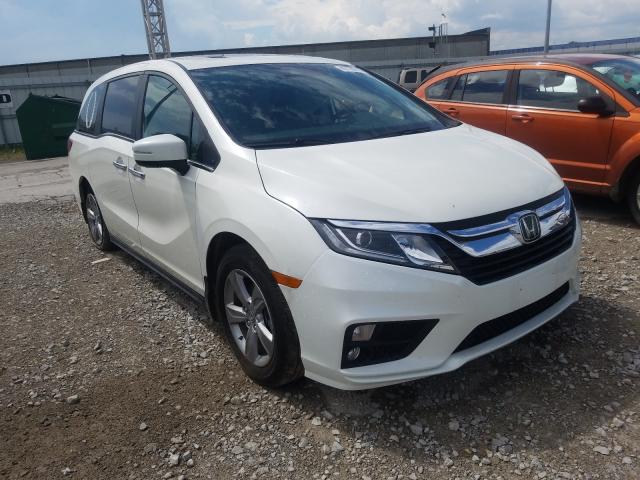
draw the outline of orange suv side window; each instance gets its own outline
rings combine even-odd
[[[426,98],[431,99],[438,100],[447,99],[450,87],[451,84],[455,81],[456,77],[450,77],[439,81],[433,84],[426,88]]]
[[[532,69],[520,70],[516,101],[517,105],[563,110],[578,111],[578,103],[580,99],[588,97],[600,95],[599,90],[584,79],[559,71],[542,69],[538,70]]]
[[[502,104],[506,84],[508,76],[508,70],[493,70],[489,71],[484,71],[468,73],[460,76],[452,93],[451,99],[466,102],[492,104]]]

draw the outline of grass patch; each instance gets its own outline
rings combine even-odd
[[[0,162],[9,161],[15,161],[26,160],[24,150],[22,146],[0,146]]]

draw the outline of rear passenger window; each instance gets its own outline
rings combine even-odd
[[[449,78],[441,80],[433,84],[426,89],[426,97],[429,99],[446,99],[450,84],[455,81],[455,77],[449,77]]]
[[[160,134],[173,134],[184,140],[189,148],[191,133],[192,111],[190,105],[175,84],[163,77],[151,75],[148,79],[144,102],[142,136],[147,137]]]
[[[420,80],[421,82],[425,80],[427,77],[430,71],[422,69],[424,70],[421,70],[421,75]]]
[[[577,105],[580,99],[592,96],[600,95],[599,90],[588,82],[578,77],[560,71],[546,70],[521,70],[519,78],[517,100],[518,105],[578,111]]]
[[[116,133],[133,139],[133,132],[134,118],[136,114],[136,96],[139,76],[131,76],[109,82],[106,93],[102,118],[102,132]]]
[[[475,72],[460,76],[452,94],[451,99],[467,102],[494,104],[502,104],[508,72],[507,70],[498,70],[496,71],[491,71]]]
[[[416,83],[417,81],[417,71],[415,70],[405,71],[404,83]]]
[[[80,110],[76,129],[80,132],[92,134],[97,134],[97,120],[101,104],[105,89],[106,89],[105,84],[101,84],[95,87],[94,87],[85,99]]]

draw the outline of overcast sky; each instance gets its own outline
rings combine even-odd
[[[492,28],[492,49],[513,48],[542,45],[547,0],[213,0],[164,0],[171,46],[173,51],[363,39],[386,38],[426,35],[428,24],[441,22],[441,13],[446,13],[450,35],[488,26]],[[7,64],[138,53],[146,53],[146,46],[140,0],[0,0],[0,64]],[[640,36],[640,0],[553,0],[551,44],[558,43]]]

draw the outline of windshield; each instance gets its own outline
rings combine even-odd
[[[630,57],[628,58],[621,58],[609,59],[593,63],[589,65],[592,68],[610,79],[620,87],[630,93],[638,100],[640,100],[640,59]]]
[[[202,92],[221,123],[237,142],[251,148],[279,148],[345,142],[438,130],[459,124],[449,120],[415,97],[354,66],[329,64],[255,64],[212,68],[190,71],[191,76]]]

